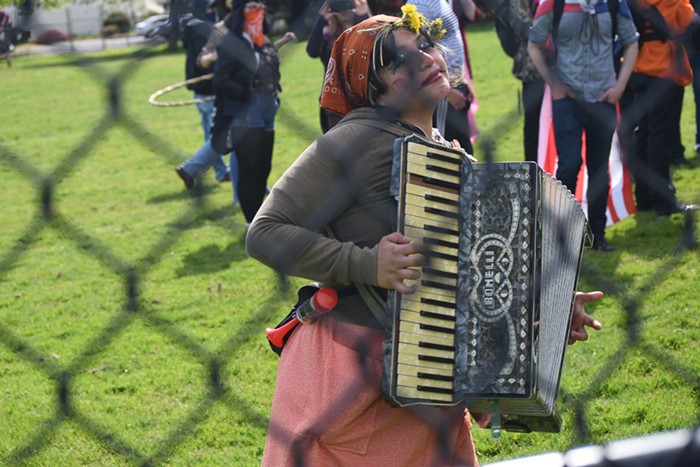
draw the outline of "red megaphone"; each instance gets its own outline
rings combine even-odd
[[[292,319],[283,325],[277,328],[266,328],[266,334],[268,339],[274,346],[279,348],[283,347],[285,338],[300,322],[296,314]]]
[[[292,319],[280,327],[274,328],[266,328],[266,334],[269,341],[276,347],[280,348],[284,347],[285,339],[299,323],[312,321],[322,314],[326,313],[331,310],[337,305],[338,299],[337,293],[334,289],[325,287],[320,289],[308,300],[300,305],[296,311]],[[298,319],[301,315],[302,320]]]

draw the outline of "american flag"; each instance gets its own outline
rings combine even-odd
[[[617,131],[614,133],[609,162],[610,186],[607,207],[607,226],[611,225],[636,212],[636,206],[634,201],[632,181],[623,155]],[[545,85],[545,90],[540,117],[540,128],[538,154],[538,163],[545,171],[554,176],[556,174],[557,156],[552,119],[551,91],[549,87]],[[584,161],[579,174],[575,197],[580,202],[584,212],[587,212],[587,203],[585,197],[588,180],[585,163],[585,133],[583,137],[582,156]],[[620,114],[618,105],[618,124]]]

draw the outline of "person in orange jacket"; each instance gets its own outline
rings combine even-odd
[[[634,113],[637,125],[635,132],[635,146],[630,164],[635,181],[635,194],[638,211],[654,211],[659,215],[667,216],[671,214],[699,208],[698,206],[681,204],[677,201],[674,187],[670,174],[670,166],[673,150],[677,147],[684,87],[691,83],[693,78],[688,56],[681,40],[682,35],[693,22],[700,23],[700,19],[688,0],[636,0],[636,7],[631,5],[640,35],[638,56],[630,82],[634,97]]]

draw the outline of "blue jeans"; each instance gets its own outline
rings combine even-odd
[[[233,113],[233,127],[265,128],[266,131],[271,132],[275,130],[275,118],[277,110],[279,107],[279,101],[276,95],[261,94],[254,91],[249,101],[238,106]]]
[[[208,141],[211,135],[211,128],[213,123],[214,107],[214,101],[209,101],[207,102],[201,102],[196,104],[198,110],[200,114],[201,121],[201,125],[203,130],[204,136],[204,142]],[[194,94],[194,99],[205,99],[211,97],[211,96],[195,93]]]
[[[211,166],[216,170],[217,165],[223,166],[225,175],[227,170],[230,170],[231,176],[231,181],[233,190],[234,202],[238,202],[236,187],[238,183],[238,162],[234,151],[230,156],[230,168],[227,169],[222,156],[213,149],[208,139],[197,151],[197,152],[180,166],[188,174],[194,177],[204,173]],[[215,176],[219,181],[223,179],[223,174],[220,178],[218,171]]]
[[[572,98],[559,99],[552,102],[554,132],[558,158],[556,177],[575,194],[578,174],[582,164],[582,136],[585,129],[586,137],[586,162],[588,177],[588,186],[586,197],[588,204],[588,219],[592,232],[596,238],[603,238],[607,221],[606,210],[610,183],[608,166],[611,146],[617,120],[615,106],[606,102],[591,103],[578,101]]]
[[[180,167],[190,175],[195,177],[203,173],[211,166],[214,170],[216,179],[220,181],[226,176],[227,172],[231,172],[231,179],[234,184],[237,180],[238,168],[235,162],[228,168],[221,156],[215,157],[208,151],[203,146],[195,155],[183,164]],[[197,108],[200,114],[205,144],[209,141],[211,134],[211,128],[213,124],[213,118],[215,110],[214,101],[197,103]],[[194,93],[194,99],[204,99],[211,96]],[[231,156],[235,161],[235,155]]]

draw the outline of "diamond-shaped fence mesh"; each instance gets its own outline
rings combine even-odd
[[[218,424],[235,423],[287,440],[296,465],[306,465],[304,453],[309,436],[292,439],[272,423],[268,426],[267,410],[260,408],[248,393],[256,392],[257,383],[243,380],[256,374],[250,368],[238,366],[241,359],[262,358],[258,351],[268,352],[260,331],[281,318],[281,310],[288,307],[292,283],[283,275],[306,245],[270,245],[279,273],[276,287],[247,284],[247,295],[263,295],[263,299],[250,301],[231,298],[233,308],[246,303],[255,307],[226,322],[217,339],[209,342],[198,327],[205,317],[192,318],[161,312],[157,296],[164,269],[174,268],[171,254],[206,221],[216,225],[220,235],[242,235],[242,225],[225,214],[230,207],[218,208],[212,204],[212,187],[197,180],[184,212],[171,212],[165,221],[158,219],[157,235],[133,242],[134,251],[103,238],[107,226],[88,223],[84,215],[72,218],[70,196],[60,192],[83,176],[82,167],[98,154],[98,146],[115,131],[134,139],[172,167],[183,159],[180,153],[122,105],[133,74],[163,51],[145,46],[129,53],[127,63],[115,72],[108,72],[100,58],[74,55],[62,64],[90,77],[104,93],[102,111],[78,142],[49,170],[5,144],[0,145],[0,160],[8,169],[4,176],[24,181],[24,189],[36,198],[34,210],[11,242],[4,242],[0,255],[0,282],[12,277],[18,283],[35,279],[37,283],[24,288],[27,294],[47,294],[53,316],[24,316],[10,300],[0,308],[0,342],[2,359],[23,370],[6,378],[18,386],[6,386],[9,404],[24,396],[29,402],[39,397],[28,388],[37,388],[53,402],[36,413],[17,413],[7,406],[2,408],[8,424],[17,423],[12,443],[0,453],[4,465],[47,462],[46,452],[61,450],[61,435],[89,438],[86,446],[116,464],[154,465],[171,462],[181,451],[199,451],[198,442],[218,446],[234,464],[254,464],[262,451],[263,436],[239,441],[236,428],[226,433],[235,439],[216,440]],[[624,326],[616,348],[603,351],[604,360],[591,363],[576,361],[576,365],[592,365],[584,387],[562,387],[561,399],[572,415],[573,425],[566,448],[593,443],[599,434],[591,428],[600,409],[591,407],[603,389],[624,384],[615,375],[628,360],[640,365],[639,355],[660,374],[672,375],[672,382],[663,380],[694,402],[683,409],[697,420],[700,385],[699,370],[659,343],[644,338],[645,315],[640,312],[654,287],[674,274],[683,263],[698,260],[693,254],[695,236],[693,216],[687,213],[675,252],[655,262],[657,266],[632,287],[622,278],[615,280],[584,261],[582,280],[590,289],[602,289],[621,306]],[[69,340],[80,334],[80,349],[68,359],[47,356],[41,333],[27,321],[46,319],[46,327],[73,302],[83,304],[90,290],[58,292],[42,283],[46,275],[31,266],[55,252],[43,245],[48,236],[54,236],[83,264],[95,278],[88,286],[115,289],[108,300],[83,313],[86,325],[76,320],[74,329],[57,330]],[[681,434],[650,453],[641,451],[638,444],[620,450],[596,450],[598,460],[585,465],[613,465],[626,458],[630,465],[687,465],[698,462],[697,427],[693,437]],[[104,373],[112,351],[134,348],[130,366],[143,370],[139,382],[120,381],[118,374],[107,394],[85,376]],[[321,232],[338,203],[357,195],[360,184],[350,168],[337,188],[305,226]],[[492,131],[481,130],[478,158],[491,162],[500,137],[520,122],[516,109],[505,111]],[[276,123],[309,143],[315,138],[318,130],[282,106]],[[317,421],[332,420],[354,403],[357,387],[350,385],[327,413],[315,414]],[[371,145],[376,130],[369,129],[354,148],[338,148],[339,160],[348,161],[364,144]],[[210,306],[203,300],[194,307],[186,289],[175,299],[190,303],[189,309]],[[579,465],[573,452],[549,465]],[[164,358],[179,360],[176,372],[163,372]],[[449,447],[440,442],[449,437],[437,435],[442,460],[449,458]],[[225,249],[214,254],[245,256],[241,243],[235,252]],[[238,443],[249,446],[245,454],[229,454]],[[368,384],[369,370],[357,380],[358,387]],[[127,405],[141,399],[145,406],[135,411]],[[168,427],[154,435],[148,430],[161,423]],[[263,393],[271,396],[269,378]],[[667,453],[663,461],[652,454]],[[434,421],[438,434],[443,423]],[[63,264],[62,270],[71,270],[72,264]],[[672,308],[673,296],[666,299]],[[92,204],[88,198],[78,203]],[[215,321],[204,326],[216,327]]]

